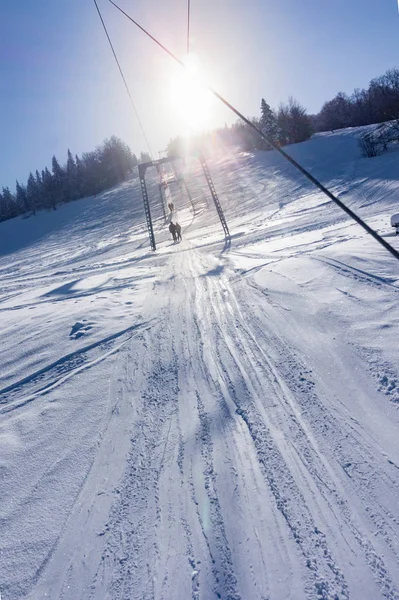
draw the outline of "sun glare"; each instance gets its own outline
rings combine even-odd
[[[202,82],[198,58],[191,54],[185,61],[186,69],[181,69],[171,81],[170,86],[170,100],[173,110],[182,123],[188,133],[197,133],[210,126],[210,119],[211,107],[213,99],[212,95],[206,88]]]

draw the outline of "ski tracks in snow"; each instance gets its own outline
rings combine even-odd
[[[131,348],[120,351],[124,375],[120,382],[124,418],[129,420],[123,440],[129,443],[123,475],[109,494],[113,502],[104,527],[94,535],[97,559],[87,571],[85,592],[68,573],[62,586],[62,599],[82,598],[122,600],[218,599],[225,600],[299,600],[398,599],[398,511],[380,499],[399,488],[397,469],[381,454],[358,422],[349,418],[304,363],[297,349],[268,320],[267,310],[278,311],[281,320],[288,312],[274,303],[264,307],[264,297],[248,278],[232,283],[219,260],[197,250],[177,246],[166,258],[161,277],[152,286],[144,319],[154,323]]]

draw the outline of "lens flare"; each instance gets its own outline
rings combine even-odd
[[[181,70],[170,82],[170,101],[173,109],[188,133],[196,133],[206,128],[210,123],[210,114],[213,98],[202,82],[198,57],[194,55],[189,55],[185,61],[186,68]]]

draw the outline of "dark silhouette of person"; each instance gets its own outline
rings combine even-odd
[[[176,222],[175,226],[176,236],[177,241],[182,241],[181,230],[181,225]]]
[[[176,228],[175,224],[172,221],[169,226],[169,230],[172,235],[174,243],[175,242],[177,241]]]

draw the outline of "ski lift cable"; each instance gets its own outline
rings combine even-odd
[[[114,57],[124,84],[132,106],[134,113],[139,125],[145,141],[152,159],[153,159],[153,155],[149,141],[146,134],[141,120],[134,102],[121,66],[117,56],[102,15],[100,9],[98,5],[97,0],[93,0],[95,5],[103,27],[106,35]]]
[[[349,216],[356,222],[393,256],[399,260],[399,252],[387,242],[360,217],[347,206],[307,170],[298,163],[298,162],[266,136],[261,130],[215,90],[210,85],[204,84],[207,89],[231,111],[243,121],[286,160],[301,173],[322,192]],[[186,69],[186,65],[158,40],[128,14],[112,0],[108,1],[151,39],[176,62],[182,67]]]

